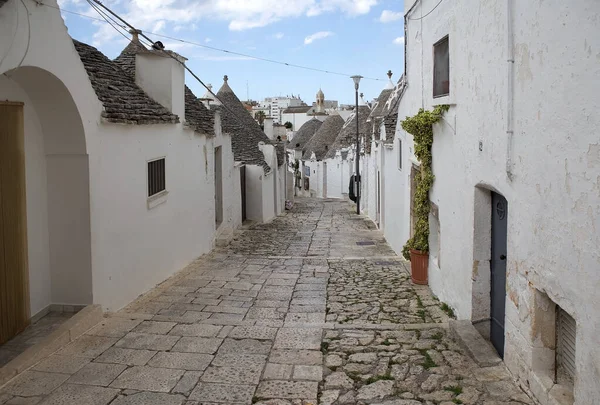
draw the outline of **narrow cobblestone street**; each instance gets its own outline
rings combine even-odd
[[[350,204],[335,200],[298,199],[293,209],[269,224],[248,226],[227,246],[202,257],[171,278],[118,313],[111,315],[76,341],[14,379],[0,391],[0,404],[187,405],[236,404],[291,405],[326,404],[447,405],[458,404],[511,405],[532,403],[512,381],[504,365],[480,368],[448,337],[448,315],[426,287],[413,286],[403,260],[396,256],[371,221],[356,216]]]

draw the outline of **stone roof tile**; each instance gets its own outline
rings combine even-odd
[[[325,157],[326,158],[333,158],[338,150],[350,147],[351,145],[355,143],[356,135],[356,125],[357,115],[354,111],[348,118],[344,124],[335,141],[329,149]],[[358,110],[359,136],[367,138],[371,136],[372,129],[371,125],[367,121],[370,111],[369,107],[365,105],[359,105]]]
[[[87,72],[93,89],[104,108],[101,116],[109,122],[129,124],[170,124],[179,122],[179,118],[164,107],[152,99],[141,89],[136,85],[134,81],[120,66],[109,59],[94,47],[75,40],[73,40],[76,49]]]
[[[302,125],[293,137],[291,141],[294,149],[301,150],[305,148],[306,144],[316,133],[322,124],[322,121],[315,118],[313,118]]]
[[[306,160],[310,159],[313,153],[314,153],[317,160],[322,160],[325,156],[330,146],[334,143],[344,124],[344,120],[336,112],[327,118],[319,128],[313,137],[307,143],[302,158]]]

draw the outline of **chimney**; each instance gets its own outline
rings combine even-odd
[[[264,131],[268,138],[272,140],[274,139],[274,133],[273,118],[265,118],[264,123],[263,121],[264,127]]]
[[[185,95],[184,91],[185,81],[185,70],[183,65],[187,59],[171,51],[151,50],[136,53],[136,65],[135,80],[138,85],[153,99],[181,118],[185,117]],[[138,37],[136,32],[133,37]],[[168,54],[172,55],[174,58],[170,57]]]

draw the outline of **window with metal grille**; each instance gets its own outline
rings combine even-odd
[[[433,98],[449,95],[449,37],[447,36],[434,44],[434,61],[433,84]]]
[[[576,344],[576,322],[572,317],[561,308],[557,306],[556,329],[557,336],[556,355],[556,377],[557,383],[561,384],[572,385],[576,372],[575,362]]]
[[[165,158],[154,160],[148,162],[148,197],[158,194],[166,189],[165,168]]]

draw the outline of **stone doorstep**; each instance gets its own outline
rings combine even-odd
[[[68,344],[72,342],[103,320],[103,312],[100,305],[88,305],[62,324],[62,325],[35,345],[25,351],[0,369],[0,388],[18,375],[46,358]]]
[[[449,326],[450,334],[480,367],[488,367],[498,365],[502,363],[502,359],[498,355],[490,342],[484,339],[475,328],[472,324],[470,320],[449,320]]]

